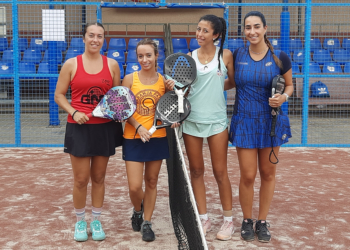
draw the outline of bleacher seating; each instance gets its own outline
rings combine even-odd
[[[31,38],[30,42],[29,49],[34,50],[38,50],[43,52],[44,51],[47,49],[47,41],[43,41],[42,38]]]
[[[164,51],[161,50],[157,52],[159,52],[158,58],[158,62],[164,62],[165,58],[166,58],[165,55]]]
[[[125,71],[125,75],[127,75],[136,71],[139,71],[141,68],[140,64],[135,62],[133,63],[127,63],[127,66]]]
[[[62,64],[62,61],[63,59],[61,51],[57,51],[57,54],[53,56],[51,60],[53,59],[57,64]],[[46,62],[45,63],[49,62],[50,58],[49,50],[46,50],[44,54],[44,56],[42,62]]]
[[[300,51],[295,51],[293,54],[293,61],[300,65],[304,64],[304,51],[302,50],[298,50]],[[311,61],[311,58],[310,59]]]
[[[343,73],[342,68],[341,70],[341,65],[339,63],[335,62],[327,62],[329,63],[325,63],[323,67],[323,73]]]
[[[322,73],[321,70],[320,66],[315,62],[310,62],[309,65],[309,73],[312,74],[317,74]],[[303,71],[304,73],[305,66],[303,66]]]
[[[350,62],[350,50],[338,49],[336,49],[333,54],[333,60],[336,62],[341,63],[339,64],[343,65],[347,62]]]
[[[65,62],[66,61],[71,58],[76,57],[76,56],[84,53],[84,50],[80,49],[73,49],[69,48],[67,51],[65,58]]]
[[[80,49],[80,50],[85,48],[85,45],[83,41],[83,38],[73,37],[71,40],[69,47],[69,49],[73,49],[76,50]]]
[[[104,41],[102,48],[101,47],[102,52],[106,52],[107,50],[107,42],[105,38]]]
[[[300,70],[300,69],[297,63],[296,62],[292,62],[292,73],[296,74],[301,73]]]
[[[39,65],[37,74],[50,74],[50,64],[46,62],[41,62]],[[58,67],[56,66],[57,67],[53,67],[55,68],[54,72],[51,72],[51,74],[57,74],[58,72]]]
[[[18,40],[18,44],[19,50],[20,52],[24,52],[28,47],[28,42],[27,38],[19,38]],[[13,40],[12,38],[9,48],[11,50],[13,50]]]
[[[124,38],[111,38],[108,45],[108,50],[121,50],[126,51],[126,42]]]
[[[137,53],[136,55],[136,51],[134,48],[133,50],[129,50],[127,54],[127,58],[126,61],[127,63],[132,62],[138,62]]]
[[[154,38],[151,40],[155,41],[158,47],[159,52],[160,50],[164,51],[165,50],[165,46],[164,41],[162,38]]]
[[[13,64],[11,63],[6,63],[2,62],[1,64],[0,62],[0,75],[9,74],[13,74]]]
[[[28,49],[24,51],[23,57],[22,61],[26,63],[32,63],[39,64],[41,62],[42,58],[41,51],[39,50],[32,49]]]
[[[3,52],[2,61],[3,62],[13,63],[13,58],[14,60],[13,54],[13,50],[6,50]]]
[[[233,53],[234,51],[235,50],[240,47],[244,47],[244,43],[243,39],[239,38],[235,39],[228,39],[228,49],[232,51]]]
[[[119,50],[109,49],[107,53],[107,57],[114,59],[118,62],[123,63],[124,65],[125,61],[125,57],[124,52],[123,50]]]
[[[124,72],[124,70],[123,63],[119,62],[118,63],[120,70],[120,78],[123,79],[125,75]]]
[[[350,62],[346,63],[345,64],[344,69],[344,73],[345,73],[349,74],[350,72]]]
[[[144,38],[130,38],[128,44],[128,48],[126,49],[131,50],[136,50],[136,49],[138,42],[142,40]]]
[[[164,70],[163,72],[164,67],[164,63],[157,63],[157,72],[161,74],[164,74]]]
[[[320,50],[322,49],[322,46],[320,40],[321,39],[315,38],[314,38],[310,40],[310,50],[313,54],[315,52],[313,51]]]
[[[182,53],[187,54],[189,51],[189,49],[173,49],[173,53]]]
[[[7,38],[0,38],[0,51],[3,51],[8,49],[8,43]]]
[[[175,49],[180,49],[184,50],[182,49],[188,50],[188,46],[187,41],[185,38],[172,38],[173,51],[174,50],[175,52]]]
[[[22,74],[36,74],[36,67],[34,63],[32,62],[20,62],[19,65],[19,73]]]
[[[272,38],[273,39],[269,39],[271,44],[274,48],[275,49],[276,49],[280,50],[281,48],[281,46],[280,39]]]
[[[197,40],[194,38],[193,37],[190,41],[189,47],[190,51],[192,51],[199,48],[200,47]]]
[[[329,50],[321,49],[323,50],[316,50],[313,55],[313,61],[317,62],[317,63],[322,65],[327,62],[331,62],[332,60]]]
[[[341,47],[340,48],[340,43],[339,39],[335,38],[325,38],[323,42],[323,48],[331,52],[332,52],[336,49],[340,49]]]
[[[61,51],[62,52],[67,50],[67,43],[64,41],[58,41],[57,44],[57,49]]]
[[[303,49],[303,47],[302,42],[300,38],[295,38],[297,39],[290,39],[290,43],[289,48],[290,52],[299,51]]]
[[[344,38],[342,42],[342,48],[345,49],[350,50],[350,38]]]

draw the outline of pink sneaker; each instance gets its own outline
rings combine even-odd
[[[201,219],[201,222],[203,230],[204,235],[206,236],[206,233],[210,231],[211,229],[211,222],[209,218],[208,219],[208,220]]]
[[[224,220],[224,224],[221,227],[219,232],[218,232],[216,237],[220,240],[227,240],[231,239],[232,235],[234,232],[234,227],[233,222],[225,221]]]

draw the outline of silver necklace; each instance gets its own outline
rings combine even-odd
[[[254,54],[258,55],[262,54],[266,52],[267,48],[265,48],[265,50],[261,52],[255,52],[252,50],[251,49],[249,45],[249,50]]]
[[[152,84],[156,82],[157,79],[158,81],[158,75],[157,72],[155,77],[147,78],[145,78],[145,81],[150,81],[150,84]],[[139,78],[141,75],[141,71],[139,71]]]

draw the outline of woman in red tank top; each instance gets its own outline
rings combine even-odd
[[[58,80],[55,93],[55,100],[58,105],[68,113],[65,139],[64,146],[64,152],[69,153],[71,161],[74,177],[73,199],[77,220],[75,227],[74,239],[77,241],[85,241],[88,239],[87,230],[87,224],[85,220],[85,212],[87,188],[90,178],[92,183],[92,216],[93,220],[90,224],[93,240],[102,240],[106,238],[99,219],[103,204],[105,187],[104,180],[108,161],[110,156],[115,154],[115,147],[122,145],[122,136],[123,132],[121,124],[105,119],[93,117],[89,119],[86,114],[90,113],[96,106],[105,93],[112,87],[120,85],[120,70],[117,62],[104,56],[101,56],[100,51],[104,42],[104,27],[98,23],[86,25],[83,36],[83,40],[85,44],[85,52],[81,55],[67,60],[61,70]],[[66,99],[66,94],[69,87],[71,88],[71,103]]]

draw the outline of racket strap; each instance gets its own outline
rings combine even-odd
[[[275,137],[271,136],[271,151],[269,155],[269,160],[272,164],[276,164],[280,161],[279,160],[276,155],[273,148],[273,138]],[[276,160],[276,162],[273,162],[271,159],[272,154],[275,158]]]

